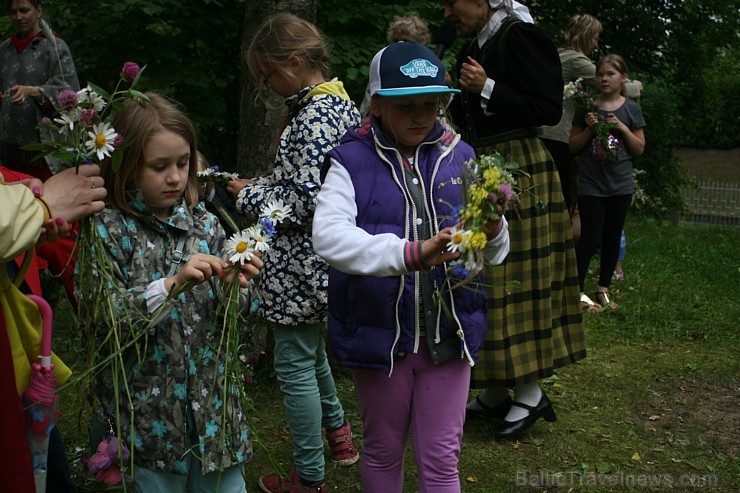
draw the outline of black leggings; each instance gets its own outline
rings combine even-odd
[[[584,284],[590,262],[596,250],[600,246],[600,261],[599,286],[609,287],[618,258],[621,234],[632,199],[632,195],[626,195],[610,197],[601,197],[578,195],[578,202],[581,224],[581,237],[576,249],[580,290],[584,292]]]

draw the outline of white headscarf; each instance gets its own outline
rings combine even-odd
[[[488,0],[488,3],[491,9],[497,10],[503,7],[507,9],[510,12],[514,12],[523,21],[529,23],[535,23],[529,12],[528,8],[515,0]]]

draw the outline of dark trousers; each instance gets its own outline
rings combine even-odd
[[[581,223],[581,236],[576,249],[580,290],[584,292],[584,284],[590,262],[600,244],[600,259],[599,286],[609,287],[619,254],[621,234],[632,199],[632,194],[612,197],[599,197],[579,195],[578,201]]]
[[[575,175],[574,170],[573,156],[570,151],[567,143],[548,139],[541,138],[542,142],[550,153],[556,166],[560,180],[563,194],[568,210],[569,214],[572,214],[576,203]]]

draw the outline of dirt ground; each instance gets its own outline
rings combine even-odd
[[[740,183],[740,147],[728,150],[718,149],[703,149],[687,147],[682,147],[675,150],[676,156],[688,167],[690,171],[698,180],[703,181],[730,183]]]

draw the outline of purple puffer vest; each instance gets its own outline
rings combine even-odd
[[[394,359],[399,354],[414,353],[418,337],[416,326],[417,303],[414,273],[401,276],[380,277],[351,275],[330,267],[328,300],[329,304],[328,326],[329,340],[334,354],[344,367],[379,369],[391,374]],[[358,211],[356,225],[371,234],[392,233],[402,238],[411,238],[414,208],[408,193],[404,188],[403,172],[399,154],[383,137],[373,123],[362,128],[355,127],[349,130],[340,144],[327,155],[324,174],[330,165],[330,157],[343,164],[352,179]],[[465,162],[476,156],[471,147],[438,124],[417,150],[417,161],[425,191],[427,212],[418,211],[417,215],[428,214],[432,232],[454,224],[451,218],[452,208],[461,203],[461,173]],[[466,356],[471,364],[475,362],[486,331],[487,298],[481,275],[477,289],[455,289],[451,298],[449,284],[445,284],[445,267],[437,266],[431,271],[436,290],[444,286],[444,306],[435,306],[437,327],[426,327],[427,338],[439,343],[453,337],[460,340],[460,356]]]

